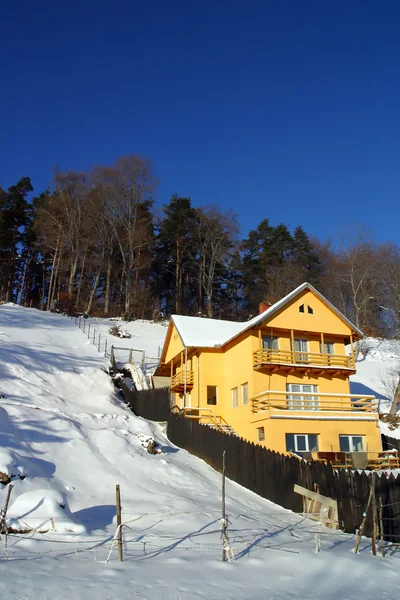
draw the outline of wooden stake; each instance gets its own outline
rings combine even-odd
[[[120,487],[119,485],[116,485],[116,506],[117,516],[118,536],[118,555],[121,562],[123,561],[123,557],[122,534],[122,527],[121,510]]]
[[[362,535],[364,531],[368,513],[371,502],[373,490],[373,486],[371,486],[367,506],[363,516],[363,519],[359,529],[357,533],[355,546],[354,551],[355,554],[357,554]]]
[[[222,516],[221,520],[222,528],[222,561],[227,561],[226,542],[226,528],[227,530],[226,521],[226,515],[225,492],[225,460],[226,450],[224,450],[223,455],[222,479]]]
[[[11,492],[14,486],[11,484],[9,484],[7,489],[7,493],[5,505],[3,510],[1,513],[0,533],[7,533],[6,518]]]
[[[379,497],[379,506],[380,504],[379,511],[380,540],[381,552],[382,557],[385,557],[384,539],[383,518],[383,510],[382,499],[383,498]]]
[[[372,481],[371,483],[372,489],[372,497],[371,501],[372,505],[372,552],[375,557],[376,555],[376,542],[378,531],[377,507],[376,503],[375,484],[375,473],[372,473],[371,477]]]

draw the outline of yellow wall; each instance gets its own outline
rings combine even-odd
[[[266,324],[270,327],[274,327],[307,331],[308,332],[322,332],[345,336],[350,335],[351,331],[350,327],[343,321],[313,293],[307,290],[294,299],[271,317]],[[305,304],[305,312],[300,314],[299,309],[301,304]],[[307,305],[311,306],[313,310],[313,314],[308,314],[307,309]]]
[[[251,430],[247,430],[246,440],[257,442],[257,428],[264,427],[265,439],[263,445],[278,452],[286,453],[286,433],[301,434],[318,434],[319,451],[340,451],[339,435],[365,435],[366,450],[370,452],[377,452],[381,450],[381,436],[378,421],[378,415],[372,413],[371,417],[375,416],[375,420],[369,421],[353,420],[349,414],[347,420],[329,420],[282,419],[266,418],[265,412],[254,415],[251,425]],[[303,411],[296,412],[292,415],[305,416]],[[336,417],[343,417],[344,413],[336,412]]]
[[[175,325],[173,325],[169,343],[167,348],[165,360],[166,363],[170,362],[170,360],[174,358],[178,355],[184,350],[184,346]]]

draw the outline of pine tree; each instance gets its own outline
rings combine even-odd
[[[21,274],[21,268],[24,258],[21,252],[23,250],[24,234],[29,222],[29,205],[27,199],[28,194],[33,190],[29,177],[22,177],[15,186],[11,186],[6,192],[0,188],[0,297],[5,301],[15,301],[18,294],[18,278]]]

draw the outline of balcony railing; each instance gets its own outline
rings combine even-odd
[[[181,371],[171,377],[171,391],[179,391],[184,390],[185,384],[185,371]],[[193,387],[194,379],[194,372],[189,370],[186,373],[186,388],[189,389]]]
[[[304,367],[324,368],[355,369],[354,356],[332,354],[312,353],[308,352],[284,350],[260,349],[253,353],[253,366],[258,367],[268,365],[294,365]]]
[[[372,396],[348,394],[316,393],[272,391],[266,391],[251,399],[252,405],[252,413],[258,413],[264,411],[310,411],[365,412],[377,412],[376,397]]]

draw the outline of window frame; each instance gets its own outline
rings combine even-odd
[[[286,450],[288,452],[302,453],[307,452],[319,452],[319,434],[309,433],[297,433],[299,434],[291,433],[285,434]],[[305,444],[305,449],[299,450],[298,447],[298,438],[305,438],[306,443]],[[291,450],[287,447],[291,444],[288,444],[288,436],[293,436],[293,442],[294,450]],[[315,436],[315,449],[310,450],[310,436]]]
[[[339,434],[339,443],[340,451],[343,452],[365,452],[366,450],[366,436],[361,434]],[[353,438],[360,438],[362,443],[362,448],[359,450],[355,449],[354,446]],[[343,438],[347,438],[349,442],[348,447],[349,445],[349,450],[342,449],[342,445],[341,442]]]
[[[262,335],[262,342],[261,340],[263,350],[279,350],[279,337],[275,336]],[[268,344],[268,342],[271,342],[271,345]]]
[[[249,399],[248,382],[243,382],[245,383],[241,384],[241,393],[242,405],[246,405],[249,403]],[[246,389],[246,402],[245,400],[244,389]]]
[[[294,351],[295,357],[295,362],[298,363],[308,363],[309,361],[309,356],[308,358],[309,350],[309,340],[306,338],[300,338],[296,337],[298,338],[294,338],[294,348],[292,348],[292,351]],[[297,345],[300,345],[300,349],[296,349],[296,343],[300,343]],[[304,344],[302,343],[305,342],[306,350],[303,349]],[[292,347],[292,343],[291,341],[291,345]]]
[[[239,395],[238,386],[231,388],[231,402],[232,408],[238,408],[239,404]],[[236,395],[236,399],[235,397]]]
[[[262,442],[265,441],[265,430],[264,426],[262,426],[256,428],[257,434],[257,440],[258,442]]]
[[[207,391],[206,389],[207,397],[207,406],[217,406],[218,404],[218,386],[214,385],[207,385]],[[215,397],[216,401],[215,404],[209,402],[209,398],[208,389],[210,388],[215,388],[215,393],[216,391]]]
[[[329,355],[334,355],[335,353],[335,342],[330,340],[326,341],[324,340],[324,354]],[[323,354],[322,343],[320,340],[319,344],[320,348],[320,354]],[[333,351],[331,353],[327,348],[327,346],[331,346]]]
[[[286,397],[288,410],[294,410],[315,411],[319,410],[318,385],[312,384],[286,383],[286,390],[287,394]],[[291,395],[296,392],[303,394],[308,393],[315,394],[315,396],[307,396],[297,395],[293,396]],[[312,388],[309,393],[303,388],[308,387]],[[295,385],[300,389],[292,389]]]

